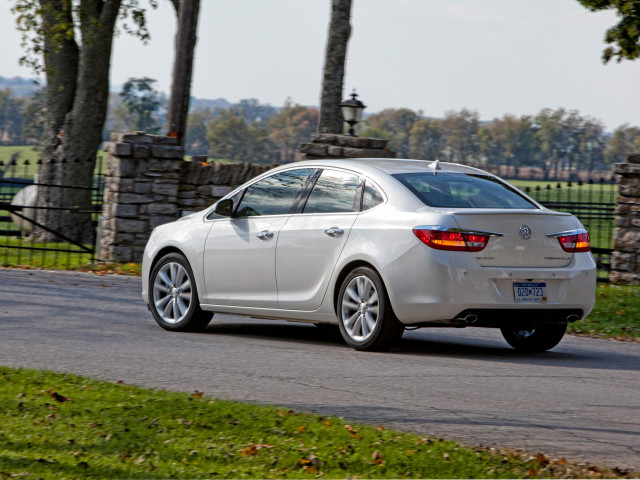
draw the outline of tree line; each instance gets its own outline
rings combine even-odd
[[[478,112],[466,109],[447,112],[443,118],[424,117],[422,112],[403,108],[399,109],[386,109],[367,118],[361,130],[360,135],[390,139],[389,148],[397,152],[399,158],[433,159],[475,165],[486,169],[507,165],[515,176],[521,167],[537,167],[543,171],[545,178],[553,177],[561,170],[566,172],[608,170],[612,163],[625,161],[626,154],[640,151],[640,128],[626,124],[620,126],[612,133],[606,132],[601,121],[582,115],[575,110],[545,108],[535,115],[518,116],[506,114],[489,122],[481,122]]]
[[[557,109],[544,109],[534,115],[518,116],[507,114],[488,122],[481,121],[478,112],[466,109],[447,112],[443,118],[425,117],[422,111],[401,108],[385,110],[367,117],[360,127],[359,135],[386,139],[399,158],[437,159],[489,168],[507,165],[515,175],[521,167],[536,167],[542,170],[545,176],[552,177],[560,171],[593,170],[608,170],[611,164],[624,161],[626,154],[640,151],[640,127],[623,124],[612,132],[606,132],[602,123],[575,110]],[[244,99],[226,108],[195,108],[190,111],[184,146],[189,155],[207,155],[213,159],[258,163],[286,163],[299,160],[298,145],[307,141],[318,128],[319,109],[295,104],[288,98],[283,107],[274,107],[254,99]],[[168,98],[154,88],[155,80],[147,78],[130,78],[120,93],[112,93],[103,138],[107,139],[111,131],[143,131],[159,134],[164,128]],[[10,89],[0,90],[0,144],[38,144],[43,132],[46,109],[42,89],[31,95],[12,96]]]

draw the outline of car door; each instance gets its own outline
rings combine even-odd
[[[316,169],[293,169],[271,175],[248,186],[243,193],[230,218],[216,219],[207,237],[204,252],[204,274],[206,293],[206,304],[227,305],[269,308],[277,308],[277,292],[275,270],[276,247],[280,231],[299,199],[308,178]]]
[[[336,264],[360,209],[361,185],[358,174],[335,169],[324,169],[315,183],[304,205],[298,207],[299,212],[290,216],[280,231],[276,254],[276,272],[278,292],[278,307],[284,309],[311,311],[319,308]]]

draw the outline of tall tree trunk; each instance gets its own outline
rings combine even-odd
[[[54,44],[50,37],[45,35],[43,56],[47,83],[45,90],[47,108],[40,155],[39,182],[38,193],[36,221],[43,225],[59,224],[62,212],[55,210],[48,210],[47,207],[55,206],[59,201],[60,189],[51,186],[61,184],[64,165],[57,156],[61,147],[65,117],[72,108],[76,90],[79,50],[75,39],[67,37]],[[62,21],[72,24],[73,20],[70,2],[63,0],[40,0],[44,30],[49,31],[53,25]],[[56,240],[55,236],[43,229],[35,228],[34,233],[35,237],[43,241],[51,241]]]
[[[350,19],[352,0],[332,0],[332,10],[326,49],[320,110],[320,116],[318,126],[318,133],[343,133],[344,124],[339,105],[342,101],[345,64],[348,43],[351,31]]]
[[[168,134],[177,136],[179,142],[183,146],[185,134],[189,107],[194,54],[197,37],[197,23],[199,14],[200,0],[180,0],[178,23],[178,29],[176,35],[176,48],[174,60],[172,89],[167,118]]]
[[[80,23],[83,39],[88,39],[81,49],[78,73],[77,89],[72,109],[65,119],[63,152],[68,162],[73,162],[73,168],[64,169],[63,181],[65,185],[71,185],[85,188],[69,190],[66,197],[69,204],[87,212],[92,209],[91,190],[87,188],[92,185],[98,149],[102,141],[102,132],[107,111],[109,94],[109,76],[113,35],[120,7],[121,0],[89,0],[84,2],[80,17]],[[77,241],[87,243],[95,239],[90,214],[64,216],[62,225],[68,236]]]
[[[79,11],[82,46],[75,55],[76,67],[63,78],[59,78],[60,84],[52,94],[56,95],[68,88],[74,88],[73,102],[69,109],[67,96],[52,97],[52,102],[47,104],[56,114],[56,122],[64,114],[63,132],[53,124],[48,127],[44,137],[62,134],[62,144],[55,147],[55,155],[60,182],[65,188],[55,189],[57,194],[46,197],[47,207],[73,207],[82,213],[72,213],[65,211],[55,216],[49,210],[45,224],[51,230],[62,233],[75,242],[86,243],[93,241],[95,233],[90,212],[92,208],[91,193],[97,151],[102,139],[102,132],[107,110],[109,90],[109,75],[113,33],[122,0],[83,0]],[[50,56],[52,61],[56,61],[54,72],[61,69],[70,58],[55,50]],[[42,240],[56,240],[56,235],[41,233],[38,237]],[[65,6],[71,3],[65,0],[51,0],[50,3],[59,3]],[[53,146],[57,140],[53,140],[46,144]],[[67,103],[62,103],[63,97]]]

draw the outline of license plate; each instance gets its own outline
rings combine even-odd
[[[514,285],[514,294],[515,302],[543,303],[547,301],[546,290],[546,283],[534,282],[516,282]]]

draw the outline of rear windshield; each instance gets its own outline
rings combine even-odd
[[[412,173],[394,174],[393,176],[414,193],[425,204],[432,207],[484,208],[519,209],[537,209],[538,207],[511,187],[488,175],[463,173],[437,172]]]

